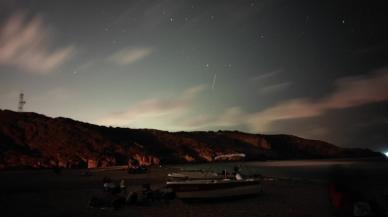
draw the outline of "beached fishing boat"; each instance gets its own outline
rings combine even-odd
[[[181,180],[167,181],[167,187],[172,189],[176,194],[177,197],[181,199],[205,199],[228,198],[232,198],[256,195],[261,193],[262,189],[261,180],[258,178],[245,178],[239,173],[239,169],[235,168],[233,176],[227,175],[225,174],[221,175],[217,175],[216,178],[209,178],[209,175],[203,179],[199,179],[187,176],[185,180]],[[229,155],[216,156],[215,160],[228,159],[231,157],[246,157],[242,154],[231,154]]]
[[[180,180],[197,180],[212,179],[210,180],[217,179],[223,179],[230,178],[229,175],[231,174],[222,174],[212,171],[211,168],[207,168],[209,169],[180,169],[180,171],[173,172],[168,174],[168,178],[171,180],[175,181]],[[215,161],[220,160],[240,159],[245,157],[245,154],[238,153],[236,154],[229,154],[216,156],[214,159]]]
[[[224,177],[219,174],[215,172],[204,170],[181,170],[183,171],[169,173],[168,176],[169,179],[177,181],[178,180],[195,180],[214,179],[221,179]]]
[[[225,198],[242,197],[247,196],[256,195],[262,192],[262,188],[260,180],[256,179],[246,179],[238,180],[225,179],[221,180],[196,180],[174,181],[167,182],[167,187],[171,188],[175,192],[177,197],[181,199],[208,199]]]

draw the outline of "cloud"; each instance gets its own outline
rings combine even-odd
[[[58,48],[54,50],[49,49],[48,41],[51,39],[48,30],[43,26],[43,22],[41,18],[37,16],[33,17],[27,21],[25,14],[20,13],[16,13],[5,22],[0,29],[0,64],[16,66],[31,73],[40,74],[48,74],[64,63],[73,55],[75,50],[73,46],[69,46]]]
[[[255,132],[259,131],[264,132],[270,132],[273,124],[279,121],[315,117],[319,116],[333,109],[344,109],[358,106],[366,104],[388,100],[388,69],[384,69],[366,76],[359,76],[343,78],[337,81],[335,90],[330,94],[320,99],[298,98],[278,103],[278,104],[258,112],[245,112],[238,106],[229,108],[220,114],[212,117],[205,115],[201,115],[181,122],[181,127],[191,129],[222,128],[238,126],[246,126],[250,131]],[[318,128],[312,134],[317,135],[321,135],[326,133],[328,129]]]
[[[280,83],[274,84],[266,86],[263,87],[259,89],[258,93],[264,95],[264,94],[268,94],[284,90],[291,86],[292,84],[292,82],[282,82]]]
[[[216,122],[217,125],[220,126],[228,127],[229,126],[233,126],[237,123],[241,123],[242,122],[246,119],[246,115],[242,110],[240,107],[236,106],[237,107],[233,107],[226,109],[224,113],[220,115]]]
[[[108,59],[110,61],[120,65],[128,65],[138,61],[150,55],[153,51],[153,49],[147,48],[135,48],[129,49],[131,48],[125,48],[127,49],[123,49],[111,55]]]
[[[253,132],[270,132],[273,124],[279,121],[315,117],[319,116],[334,109],[344,109],[377,102],[388,100],[388,69],[384,69],[368,75],[349,77],[340,79],[335,82],[335,90],[331,93],[319,99],[303,98],[298,98],[289,100],[257,112],[245,112],[240,106],[229,107],[217,115],[202,114],[195,116],[187,116],[192,109],[193,100],[204,90],[204,86],[197,86],[186,90],[174,99],[148,99],[135,104],[125,111],[113,113],[105,117],[99,121],[100,124],[122,126],[148,126],[152,128],[160,128],[178,130],[199,130],[210,129],[231,128],[237,126],[243,126]],[[315,135],[322,135],[327,133],[327,129],[322,128],[318,128],[311,132]]]
[[[317,100],[300,98],[283,102],[259,112],[252,114],[248,122],[251,128],[258,130],[266,130],[274,121],[302,118],[313,117],[318,116],[332,109],[342,109],[364,105],[365,104],[379,102],[388,100],[388,69],[383,69],[366,76],[356,76],[339,79],[336,83],[336,90],[327,96]]]
[[[316,116],[320,114],[321,110],[319,106],[308,99],[295,99],[283,102],[259,112],[251,114],[251,118],[248,120],[248,124],[254,129],[261,130],[267,130],[269,124],[275,121],[282,120],[300,118],[304,118]]]
[[[246,123],[249,117],[249,115],[242,110],[239,106],[235,106],[226,109],[226,110],[217,116],[211,117],[205,114],[198,115],[192,118],[186,118],[184,121],[180,120],[179,124],[181,129],[183,128],[191,130],[206,129],[217,129],[221,128],[232,127],[242,124]]]
[[[283,72],[283,69],[276,69],[278,70],[273,70],[273,71],[262,74],[252,77],[252,80],[255,81],[260,81],[268,79],[275,76],[280,73]]]
[[[378,102],[388,100],[388,69],[383,69],[374,73],[370,76],[363,76],[344,78],[337,81],[337,89],[334,93],[322,100],[319,106],[323,109],[337,109],[351,107],[361,105],[368,103]]]
[[[125,111],[117,112],[110,114],[98,121],[99,124],[107,125],[120,126],[135,126],[140,123],[141,126],[143,127],[152,122],[154,125],[156,121],[163,121],[172,120],[173,118],[189,111],[193,101],[206,87],[202,85],[201,85],[186,89],[182,94],[178,96],[174,99],[149,99],[141,101],[133,105]]]
[[[185,121],[179,121],[178,126],[179,124],[182,129],[200,129],[207,128],[212,125],[210,124],[213,123],[214,123],[214,118],[206,114],[202,114],[189,118],[185,119]]]

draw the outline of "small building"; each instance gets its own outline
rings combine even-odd
[[[92,168],[97,168],[98,164],[98,161],[96,160],[88,159],[87,162],[87,168],[91,169]]]

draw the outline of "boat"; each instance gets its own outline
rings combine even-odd
[[[172,189],[175,193],[177,197],[184,200],[201,199],[210,199],[229,198],[233,198],[257,195],[262,192],[262,188],[261,179],[252,177],[246,178],[239,173],[239,169],[235,169],[234,176],[224,174],[219,176],[218,174],[216,178],[211,178],[208,176],[202,179],[187,176],[186,179],[176,180],[166,182],[167,188]],[[239,154],[231,154],[227,155],[217,156],[215,160],[225,159],[246,156]]]
[[[194,180],[213,179],[221,179],[230,178],[230,174],[220,174],[216,172],[214,172],[208,169],[209,170],[203,169],[181,169],[180,171],[168,173],[168,176],[169,180],[174,180],[172,181],[181,180]],[[220,160],[227,160],[243,158],[245,157],[245,154],[239,153],[235,153],[237,154],[228,154],[216,156],[214,159],[215,161]]]
[[[167,187],[172,189],[175,193],[178,198],[183,199],[207,199],[228,198],[250,196],[256,195],[261,193],[262,191],[261,181],[256,179],[251,179],[233,180],[229,179],[217,180],[195,180],[175,181],[171,181],[167,182]]]
[[[219,174],[215,172],[204,170],[200,169],[202,170],[184,170],[177,172],[173,172],[168,174],[168,178],[171,180],[194,180],[213,179],[221,179],[224,177]]]

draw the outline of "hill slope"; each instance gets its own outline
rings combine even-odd
[[[99,167],[115,165],[130,164],[137,161],[144,165],[167,163],[198,162],[211,161],[216,154],[242,152],[247,154],[247,160],[332,158],[345,157],[363,157],[382,156],[379,154],[366,149],[346,149],[321,141],[305,139],[289,135],[271,135],[251,134],[234,131],[200,132],[171,132],[148,129],[135,129],[104,127],[76,121],[65,118],[52,118],[34,113],[19,113],[7,110],[0,110],[0,168],[9,168],[32,167],[38,168],[59,166],[64,167]]]

